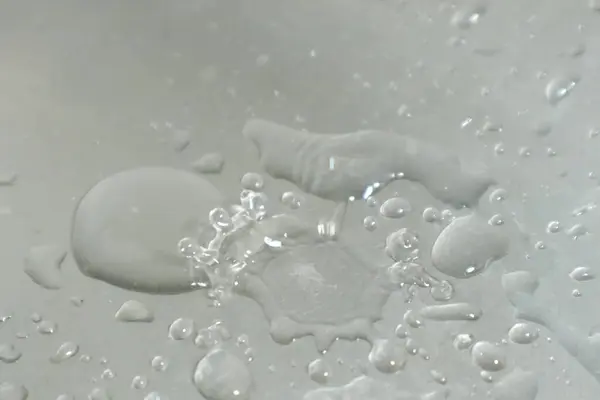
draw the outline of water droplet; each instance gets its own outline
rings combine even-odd
[[[480,273],[493,262],[502,258],[507,254],[509,245],[508,237],[504,231],[490,225],[482,218],[473,213],[456,219],[443,230],[435,241],[431,253],[431,259],[434,266],[441,272],[452,277],[464,279],[469,278]]]
[[[309,363],[308,368],[308,374],[311,380],[318,383],[323,385],[327,383],[331,375],[331,369],[328,363],[324,359],[319,358],[314,360]]]
[[[118,310],[115,315],[115,319],[122,322],[152,322],[154,319],[154,315],[152,311],[143,303],[139,301],[134,300],[130,300],[123,303],[122,305]]]
[[[368,216],[364,218],[363,223],[364,228],[368,231],[375,231],[373,230],[377,229],[377,219],[373,216]]]
[[[574,225],[567,229],[565,233],[569,236],[574,240],[576,240],[585,235],[588,233],[587,227],[584,225],[579,223]]]
[[[151,361],[151,368],[158,372],[163,372],[167,370],[169,364],[167,359],[165,357],[161,356],[155,356]]]
[[[72,342],[65,342],[59,346],[55,353],[50,359],[51,362],[56,364],[61,363],[75,356],[79,352],[79,347],[76,343]]]
[[[378,371],[388,374],[397,372],[403,368],[406,362],[403,349],[398,342],[392,339],[377,339],[374,343],[368,357],[369,360]]]
[[[37,326],[37,331],[41,334],[45,335],[49,335],[55,333],[57,329],[57,325],[55,322],[46,320],[42,320]]]
[[[539,329],[532,325],[528,323],[517,323],[510,328],[508,335],[509,339],[514,343],[521,344],[530,344],[536,341],[539,337]]]
[[[8,364],[13,363],[17,361],[21,358],[22,354],[18,349],[16,349],[14,345],[8,344],[0,344],[0,361]]]
[[[240,182],[243,189],[259,192],[264,188],[264,179],[261,174],[250,172],[245,174],[244,174]]]
[[[43,245],[30,248],[24,263],[24,271],[34,282],[45,289],[56,290],[62,288],[61,265],[66,256],[67,252],[55,245]]]
[[[142,390],[146,388],[148,384],[148,380],[146,376],[141,375],[137,375],[132,379],[131,386],[134,389]]]
[[[480,371],[480,376],[483,381],[487,383],[492,383],[494,379],[492,374],[488,371],[482,370],[484,371]]]
[[[472,346],[475,339],[473,335],[472,334],[462,333],[464,334],[459,334],[454,338],[453,345],[456,350],[466,350],[470,348]]]
[[[16,384],[9,382],[2,382],[0,385],[0,400],[24,400],[28,399],[29,395],[28,390],[24,386]]]
[[[483,370],[492,372],[499,371],[505,368],[506,364],[506,356],[503,350],[499,347],[487,341],[481,341],[472,346],[471,353],[473,363],[477,365]]]
[[[431,377],[435,380],[434,381],[442,385],[444,385],[447,383],[447,379],[444,374],[437,370],[431,370],[430,373]]]
[[[115,377],[115,373],[110,369],[105,369],[101,374],[101,379],[106,380],[111,380]]]
[[[488,223],[493,226],[499,226],[504,225],[504,218],[499,214],[495,214],[489,219]]]
[[[454,295],[455,291],[453,286],[448,280],[443,280],[433,284],[430,289],[430,294],[432,298],[436,301],[448,301],[452,299]]]
[[[192,319],[186,318],[179,318],[172,322],[169,328],[169,337],[174,340],[184,340],[190,338],[194,334],[196,330],[195,323]]]
[[[406,339],[409,335],[408,331],[405,328],[402,324],[399,324],[395,329],[395,336],[401,339]]]
[[[490,203],[499,202],[506,200],[508,196],[506,190],[501,188],[492,191],[489,197],[489,199]]]
[[[387,256],[398,262],[408,260],[418,248],[419,244],[419,238],[417,234],[405,228],[400,229],[391,233],[387,236],[385,244],[385,252]]]
[[[494,145],[494,153],[497,155],[501,155],[505,153],[505,147],[504,143],[500,142]]]
[[[93,388],[90,392],[87,397],[88,400],[112,400],[112,396],[110,394],[107,389],[96,387],[98,388]]]
[[[421,316],[428,319],[438,321],[474,321],[479,319],[483,313],[481,309],[468,303],[455,303],[451,304],[433,305],[423,307],[420,311]]]
[[[520,147],[518,151],[519,156],[525,158],[527,158],[531,156],[531,149],[527,147]]]
[[[483,3],[472,3],[472,4],[465,6],[461,9],[457,10],[453,15],[451,20],[451,24],[456,27],[462,29],[468,29],[477,24],[485,13],[487,12],[487,6]]]
[[[196,290],[198,286],[192,284],[199,279],[190,276],[188,260],[180,256],[176,245],[182,237],[194,237],[200,224],[199,215],[206,216],[211,209],[222,203],[222,195],[214,186],[202,177],[193,173],[166,167],[144,167],[117,173],[97,183],[83,198],[76,209],[72,226],[72,243],[73,255],[82,273],[87,276],[129,290],[152,293],[180,293]]]
[[[596,277],[593,271],[588,267],[583,266],[579,266],[574,269],[573,270],[569,275],[573,280],[581,282],[592,280]]]
[[[559,221],[552,221],[548,223],[546,230],[549,233],[557,233],[561,230],[561,226]]]
[[[204,174],[217,174],[221,172],[224,166],[225,162],[224,156],[220,153],[207,153],[191,164],[191,168],[196,172]]]
[[[31,318],[32,322],[37,323],[38,323],[42,320],[42,316],[38,313],[35,313],[31,315]]]
[[[582,296],[582,292],[578,289],[574,289],[572,292],[572,296],[575,297],[580,297]]]
[[[409,310],[407,311],[406,311],[403,317],[404,322],[408,325],[413,328],[420,328],[423,324],[423,323],[420,319],[418,314],[414,311],[413,310]]]
[[[573,74],[567,76],[556,78],[550,81],[547,85],[545,91],[545,95],[548,103],[554,106],[561,102],[565,98],[568,96],[578,83],[580,80],[580,76]]]
[[[253,387],[253,379],[246,365],[239,359],[230,353],[222,349],[217,348],[208,353],[197,365],[194,372],[193,381],[198,391],[206,398],[216,400],[245,400],[249,398]]]
[[[178,153],[183,151],[190,145],[191,141],[191,136],[189,131],[185,130],[177,129],[172,134],[172,142],[173,150]]]
[[[290,209],[295,210],[300,208],[303,201],[303,200],[300,196],[295,193],[291,191],[287,191],[289,192],[284,192],[281,197],[281,202],[282,204]]]
[[[410,203],[406,199],[399,197],[394,197],[387,200],[381,205],[380,210],[380,214],[385,217],[395,219],[404,217],[408,213],[412,210]]]
[[[423,212],[422,217],[424,221],[428,223],[432,223],[439,222],[441,218],[440,213],[438,209],[431,207],[427,207]]]

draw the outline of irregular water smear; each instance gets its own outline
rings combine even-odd
[[[30,248],[24,262],[24,271],[34,282],[45,289],[56,290],[62,288],[61,265],[66,257],[67,252],[59,247],[54,245],[43,245]]]
[[[538,377],[536,373],[530,371],[526,371],[518,367],[517,367],[495,384],[493,388],[490,390],[490,394],[493,400],[535,400],[538,392]]]
[[[340,229],[345,213],[345,204],[351,199],[366,199],[395,179],[405,179],[420,183],[435,197],[458,208],[476,205],[480,197],[495,181],[484,171],[467,171],[456,156],[433,144],[422,142],[408,136],[373,130],[334,134],[321,134],[299,131],[267,120],[253,119],[247,121],[243,129],[243,136],[254,143],[260,154],[260,163],[267,173],[277,179],[284,179],[296,185],[305,192],[339,204],[330,222]]]
[[[527,271],[518,271],[504,275],[502,282],[507,298],[516,309],[516,317],[545,327],[552,332],[559,343],[600,383],[600,333],[589,334],[582,329],[571,325],[556,312],[536,298],[535,292],[539,284],[537,277]]]
[[[303,396],[303,400],[403,400],[446,400],[451,392],[447,389],[421,394],[401,390],[388,383],[363,375],[356,378],[345,385],[336,387],[319,388],[309,391]]]
[[[192,277],[185,261],[181,258],[173,244],[178,242],[181,237],[197,235],[200,219],[205,217],[209,211],[221,203],[223,197],[214,186],[200,176],[186,171],[163,167],[144,167],[117,173],[99,182],[82,198],[75,211],[72,224],[71,241],[74,257],[82,273],[90,277],[128,290],[164,294],[179,293],[194,290],[200,286],[191,283],[207,282],[201,277]]]

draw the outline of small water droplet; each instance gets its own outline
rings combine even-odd
[[[531,344],[539,338],[539,329],[528,323],[517,323],[511,327],[508,333],[509,338],[513,343],[522,344]]]
[[[14,345],[10,344],[0,344],[0,361],[4,363],[9,364],[13,363],[17,361],[21,358],[22,354]]]
[[[592,280],[596,277],[593,271],[588,267],[583,266],[579,266],[575,268],[574,268],[569,275],[573,280],[581,282]]]
[[[560,222],[558,221],[552,221],[548,223],[546,230],[549,233],[556,233],[560,232],[561,228]]]
[[[254,191],[261,191],[264,187],[264,178],[259,173],[249,172],[244,174],[240,182],[243,189]]]
[[[188,318],[179,318],[173,321],[169,327],[169,337],[174,340],[184,340],[189,338],[195,333],[196,329],[195,324],[193,320]]]
[[[290,209],[295,210],[300,208],[303,201],[303,200],[300,195],[298,195],[291,191],[287,191],[289,192],[284,192],[281,197],[281,202],[282,204]]]
[[[441,219],[439,210],[433,207],[427,207],[423,212],[422,217],[425,222],[429,223],[433,223],[437,222]]]
[[[404,367],[406,360],[401,347],[394,339],[380,339],[375,341],[368,357],[369,360],[378,371],[384,373],[395,373]]]
[[[492,372],[499,371],[505,368],[506,364],[506,356],[503,350],[499,347],[487,341],[481,341],[474,344],[471,352],[473,363],[477,365],[483,370]]]
[[[399,197],[394,197],[387,200],[381,205],[380,210],[381,215],[387,218],[396,219],[404,217],[408,213],[412,210],[410,203],[406,199]]]
[[[462,334],[458,334],[454,339],[453,344],[455,349],[458,350],[465,350],[469,349],[472,345],[475,339],[473,335],[471,334],[464,333]]]
[[[148,378],[142,375],[137,375],[132,379],[131,386],[134,389],[142,390],[146,388],[148,384]]]
[[[29,392],[28,392],[27,388],[21,385],[9,382],[2,382],[0,385],[0,400],[27,400],[29,396]]]
[[[169,364],[167,359],[165,357],[161,356],[155,356],[151,361],[151,366],[155,371],[159,372],[163,372],[167,370]]]
[[[51,362],[56,364],[61,363],[75,356],[79,352],[79,347],[76,343],[72,342],[65,342],[59,346],[55,353],[50,359]]]
[[[308,368],[308,374],[311,380],[318,383],[323,385],[327,383],[331,375],[331,369],[328,363],[324,359],[319,358],[314,360],[309,363]]]
[[[562,100],[568,96],[580,81],[580,76],[573,74],[568,76],[556,78],[550,81],[547,85],[545,91],[545,95],[547,100],[549,104],[554,106],[559,104]]]
[[[371,232],[377,229],[377,219],[373,216],[366,216],[363,221],[363,225],[366,230]]]

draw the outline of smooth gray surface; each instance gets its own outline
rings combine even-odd
[[[530,243],[513,247],[509,256],[481,276],[455,282],[456,300],[473,302],[483,309],[484,318],[458,330],[495,343],[505,337],[516,319],[499,281],[504,270],[532,269],[545,277],[538,294],[543,303],[586,332],[597,325],[598,281],[578,283],[568,275],[579,264],[597,270],[597,209],[575,218],[571,211],[598,199],[598,139],[591,133],[599,124],[599,14],[585,1],[490,1],[478,23],[465,30],[452,21],[456,11],[467,10],[474,3],[432,1],[284,0],[224,1],[129,1],[21,0],[0,3],[0,172],[19,176],[12,186],[0,187],[0,229],[3,239],[0,284],[0,314],[13,317],[0,325],[0,343],[13,344],[23,355],[15,364],[0,364],[0,380],[25,385],[31,399],[53,399],[65,392],[83,400],[94,387],[106,387],[118,399],[142,398],[153,390],[171,399],[202,399],[192,382],[194,367],[203,353],[190,341],[173,341],[167,336],[170,323],[180,317],[193,318],[199,328],[221,319],[235,338],[246,333],[256,354],[249,367],[255,384],[251,399],[301,398],[306,391],[320,386],[309,378],[306,366],[320,356],[333,368],[328,385],[342,386],[366,369],[371,376],[420,393],[438,388],[428,370],[442,371],[455,400],[476,385],[476,399],[483,398],[491,385],[484,382],[468,356],[451,348],[454,327],[419,330],[415,335],[433,357],[428,362],[412,356],[398,375],[378,374],[368,362],[369,345],[339,340],[324,356],[318,354],[310,337],[283,347],[270,338],[266,319],[253,301],[239,297],[216,309],[201,291],[173,296],[143,294],[119,289],[82,275],[69,254],[62,264],[62,289],[48,290],[36,285],[24,271],[25,259],[32,246],[49,245],[69,251],[71,217],[80,198],[95,182],[123,170],[151,164],[187,168],[206,153],[221,152],[225,158],[223,173],[206,177],[229,198],[238,198],[240,177],[248,171],[261,172],[256,151],[240,134],[247,119],[257,117],[316,132],[348,132],[368,128],[388,130],[432,141],[464,157],[471,165],[487,165],[509,197],[501,206],[490,204],[484,194],[481,208],[491,216],[500,209],[510,219],[516,218],[530,235]],[[536,346],[506,345],[508,368],[495,379],[517,366],[540,373],[539,399],[595,399],[600,393],[600,384],[543,329]],[[384,200],[399,191],[417,211],[401,221],[381,219],[373,234],[363,228],[363,218],[375,212],[362,204],[351,207],[344,226],[348,239],[382,256],[385,234],[402,226],[422,226],[421,210],[440,204],[420,186],[398,181],[377,196]],[[120,323],[113,317],[125,300],[140,300],[156,313],[153,323]],[[390,336],[408,308],[399,292],[389,300],[377,328]],[[336,315],[361,283],[340,278],[335,298],[324,300],[324,311]],[[328,216],[333,204],[306,194],[300,215]],[[559,220],[564,230],[580,222],[590,231],[576,240],[566,233],[547,234],[548,222]],[[48,360],[65,341],[79,344],[79,355],[58,365]],[[546,93],[549,81],[578,80],[567,97],[557,102],[555,88]],[[290,183],[272,180],[265,174],[267,194],[276,200],[284,191],[297,190]],[[53,335],[40,335],[31,316],[36,313],[58,324]],[[159,374],[150,365],[156,354],[169,358],[168,370]],[[129,388],[134,375],[147,375],[149,383],[144,391]],[[431,244],[437,232],[425,228],[420,241]],[[107,367],[115,373],[113,380],[100,378]],[[73,306],[73,297],[84,299],[81,307]],[[78,358],[86,353],[92,357],[88,364]],[[546,250],[536,250],[537,241],[544,241]],[[583,296],[571,295],[577,287]]]

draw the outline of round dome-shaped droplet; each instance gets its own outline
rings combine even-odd
[[[402,218],[412,210],[410,203],[406,199],[399,197],[394,197],[387,200],[381,205],[380,210],[380,214],[385,217],[393,219]]]
[[[595,275],[591,268],[583,266],[579,266],[579,267],[574,268],[569,275],[571,279],[581,282],[592,280],[595,278]]]
[[[193,320],[188,318],[179,318],[173,321],[169,327],[169,337],[174,340],[184,340],[189,338],[195,333],[196,329],[195,324]]]
[[[431,255],[432,263],[440,272],[455,278],[469,278],[482,272],[489,264],[505,256],[508,252],[509,242],[505,231],[499,227],[488,224],[484,218],[472,214],[455,219],[440,233],[433,246]]]
[[[101,181],[85,194],[76,209],[72,225],[72,244],[73,254],[80,269],[85,275],[125,289],[153,293],[181,293],[195,289],[188,267],[188,262],[179,252],[177,247],[180,240],[185,237],[194,237],[200,225],[205,222],[209,212],[221,203],[223,197],[214,186],[203,178],[190,172],[164,167],[145,167],[115,174]]]
[[[491,372],[499,371],[505,368],[506,364],[506,356],[503,349],[487,341],[480,341],[475,344],[471,350],[472,362],[484,370]]]
[[[539,338],[539,329],[531,324],[527,323],[517,323],[511,327],[508,333],[508,337],[513,343],[522,344],[531,344]]]
[[[300,195],[297,194],[291,191],[287,191],[289,192],[284,192],[281,197],[281,202],[282,204],[290,209],[295,210],[300,208],[302,204],[303,200]]]
[[[440,212],[436,208],[430,207],[427,208],[423,210],[422,216],[423,220],[428,223],[432,223],[439,222],[441,218]]]
[[[260,174],[252,172],[247,172],[249,173],[244,174],[240,181],[243,188],[248,190],[255,191],[261,191],[264,187],[264,178]]]
[[[405,354],[401,346],[396,340],[390,339],[378,339],[374,344],[369,354],[368,359],[377,370],[383,373],[394,373],[403,368],[406,362]]]
[[[226,209],[218,207],[210,211],[208,218],[210,223],[216,230],[228,232],[233,228],[233,222],[230,215]]]
[[[326,384],[331,376],[331,369],[328,363],[324,359],[319,358],[314,360],[309,363],[308,368],[308,374],[311,380],[317,383],[322,384]]]
[[[215,400],[245,400],[249,399],[253,384],[252,377],[248,368],[241,360],[229,352],[219,348],[217,348],[208,353],[197,365],[193,377],[194,384],[199,392],[208,399]]]

